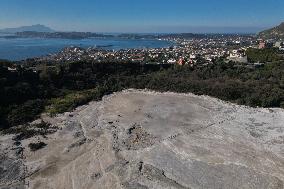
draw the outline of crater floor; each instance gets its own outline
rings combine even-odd
[[[284,189],[284,111],[280,109],[271,109],[251,108],[227,103],[214,98],[189,94],[159,93],[149,91],[128,90],[105,97],[101,102],[94,102],[78,108],[73,112],[66,113],[53,118],[43,116],[44,120],[60,128],[57,132],[45,138],[37,137],[21,142],[24,147],[22,165],[17,167],[20,169],[25,168],[24,180],[19,179],[19,187],[47,189],[98,189],[102,188],[151,189],[189,189],[280,189]],[[48,145],[39,151],[31,152],[27,146],[31,142],[40,140]],[[1,143],[1,150],[8,145],[9,137],[3,135]],[[0,171],[1,180],[4,184],[20,176],[14,178],[6,174],[7,179],[2,176]],[[7,159],[6,164],[1,161],[0,167],[11,166]],[[20,163],[15,161],[15,168]],[[19,175],[22,171],[16,171]]]

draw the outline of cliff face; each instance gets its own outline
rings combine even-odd
[[[259,33],[259,37],[267,39],[274,38],[280,39],[284,39],[284,22],[280,24],[280,25],[270,29],[263,31]]]
[[[56,189],[71,188],[75,189],[118,188],[153,189],[166,188],[211,188],[236,189],[243,188],[272,189],[282,189],[284,181],[284,156],[283,152],[284,138],[284,111],[280,109],[255,109],[229,104],[213,98],[188,94],[160,93],[145,91],[129,90],[106,97],[100,102],[93,102],[74,111],[54,118],[42,117],[46,121],[56,126],[60,129],[46,138],[39,137],[23,141],[22,146],[26,147],[29,143],[40,140],[45,142],[48,146],[33,153],[25,148],[23,163],[26,168],[24,183],[28,183],[29,188],[52,188]]]

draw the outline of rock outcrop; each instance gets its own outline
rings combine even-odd
[[[24,173],[17,171],[20,175],[16,175],[14,167],[10,172],[14,177],[8,175],[1,178],[2,185],[12,178],[24,178],[18,182],[27,188],[54,189],[94,189],[107,188],[146,189],[150,188],[159,189],[173,188],[182,189],[237,189],[241,188],[252,189],[284,189],[284,111],[280,109],[255,109],[223,102],[214,98],[189,94],[159,93],[147,91],[128,90],[105,97],[101,102],[94,102],[78,108],[73,112],[63,114],[53,118],[43,116],[44,121],[49,122],[61,129],[45,138],[38,137],[22,141],[23,153],[23,160],[14,166],[21,168],[23,163],[26,168]],[[35,152],[31,152],[27,147],[30,142],[34,142],[39,140],[45,142],[48,146]],[[3,164],[1,160],[0,175],[3,175]]]

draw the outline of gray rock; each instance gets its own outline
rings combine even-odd
[[[157,93],[148,91],[128,90],[123,92],[107,96],[100,102],[94,102],[78,108],[73,112],[71,117],[67,114],[59,115],[54,118],[45,118],[52,123],[60,127],[59,131],[42,141],[48,144],[46,148],[35,152],[30,152],[25,146],[36,139],[29,139],[22,142],[25,156],[24,163],[27,167],[28,176],[24,181],[29,184],[29,188],[58,189],[70,188],[77,189],[109,188],[144,189],[248,189],[283,189],[284,177],[284,111],[280,109],[268,109],[252,108],[226,103],[217,99],[205,96],[196,96],[191,94]],[[1,181],[12,181],[21,177],[19,169],[20,165],[15,160],[9,162],[5,161],[1,162],[0,171]],[[8,165],[13,168],[6,174],[7,169],[4,165]]]

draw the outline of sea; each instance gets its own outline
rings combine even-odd
[[[24,59],[43,56],[56,53],[60,51],[66,47],[75,46],[84,48],[93,47],[98,47],[109,50],[129,49],[152,48],[160,48],[172,46],[173,44],[172,42],[153,39],[132,39],[110,38],[94,38],[78,40],[76,39],[54,39],[32,38],[8,38],[0,37],[0,59],[4,59],[14,61],[24,60]]]

